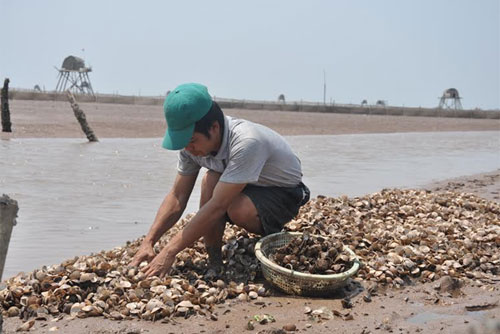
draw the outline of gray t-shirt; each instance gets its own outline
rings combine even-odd
[[[243,120],[225,116],[225,127],[221,147],[215,156],[196,157],[183,149],[179,152],[178,167],[178,172],[183,175],[192,175],[197,173],[201,167],[221,173],[220,181],[228,183],[247,183],[262,186],[292,187],[298,185],[301,181],[302,176],[300,160],[293,152],[283,137],[274,131],[262,125]]]

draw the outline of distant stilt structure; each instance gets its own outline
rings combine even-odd
[[[278,97],[278,102],[285,103],[286,103],[285,96],[284,94],[280,94]]]
[[[4,85],[1,91],[1,109],[2,131],[4,132],[12,132],[11,126],[9,105],[8,98],[8,86],[10,81],[7,77],[4,82]]]
[[[326,72],[327,71],[323,70],[324,74],[324,79],[323,94],[323,104],[326,105]]]
[[[61,92],[69,90],[74,93],[85,94],[91,95],[95,97],[88,73],[92,71],[92,67],[86,67],[83,59],[73,56],[69,56],[64,59],[61,69],[57,69],[59,72],[58,82],[56,86],[56,91]]]
[[[74,114],[87,138],[90,142],[98,142],[98,138],[90,127],[87,122],[86,117],[84,113],[79,107],[79,106],[76,101],[74,95],[68,89],[67,94],[67,96],[73,110]]]
[[[462,99],[461,98],[457,89],[453,88],[449,88],[443,92],[443,94],[440,100],[438,108],[443,109],[452,109],[459,110],[463,109],[460,100]]]

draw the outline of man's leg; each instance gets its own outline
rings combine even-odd
[[[204,236],[204,241],[207,252],[209,256],[209,263],[211,267],[218,267],[222,265],[222,256],[221,252],[222,240],[226,221],[224,216],[209,233]],[[200,204],[200,208],[211,199],[215,187],[221,175],[222,174],[212,171],[207,171],[202,180],[201,187]]]
[[[243,228],[249,232],[256,234],[263,235],[264,231],[259,217],[258,212],[253,202],[246,194],[240,193],[231,204],[227,212],[229,217],[234,224]]]

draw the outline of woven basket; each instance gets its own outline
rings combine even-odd
[[[276,287],[288,294],[311,296],[325,295],[331,293],[345,285],[350,277],[356,274],[360,267],[360,263],[359,259],[351,249],[344,245],[344,249],[354,256],[353,266],[347,271],[337,274],[322,275],[303,273],[282,267],[271,261],[268,257],[275,249],[286,245],[294,238],[303,234],[298,232],[281,232],[266,236],[259,240],[255,247],[255,253],[258,260],[260,261],[264,277]]]

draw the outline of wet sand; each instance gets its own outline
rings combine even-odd
[[[472,193],[476,195],[493,201],[500,202],[500,170],[496,170],[491,172],[449,179],[435,182],[425,186],[423,188],[433,191],[448,191]]]
[[[283,135],[334,134],[379,133],[412,132],[456,131],[500,131],[500,120],[490,119],[477,119],[399,116],[361,115],[256,110],[224,109],[227,115],[252,121],[263,124],[277,131]],[[97,103],[80,103],[80,107],[85,113],[89,124],[99,138],[147,138],[163,136],[165,129],[165,122],[161,106],[128,105]],[[15,138],[62,138],[85,137],[78,124],[69,103],[54,101],[10,100],[10,107],[13,132],[11,136]]]
[[[379,290],[370,303],[363,301],[363,292],[351,299],[353,307],[347,310],[342,307],[340,298],[318,299],[285,296],[281,295],[266,298],[263,304],[231,300],[216,307],[217,320],[211,320],[201,316],[193,316],[188,319],[174,318],[170,323],[133,320],[113,321],[102,317],[81,319],[77,318],[71,319],[68,314],[60,321],[37,321],[30,332],[37,333],[47,333],[51,332],[60,333],[149,333],[153,334],[176,333],[249,333],[270,334],[291,333],[278,331],[286,325],[295,325],[298,333],[323,334],[337,333],[341,334],[394,333],[463,333],[494,334],[499,332],[492,326],[498,326],[498,307],[481,311],[466,311],[466,306],[493,304],[498,301],[499,293],[496,284],[486,285],[479,283],[461,288],[462,297],[453,298],[448,292],[439,292],[434,287],[437,283],[429,283],[397,290]],[[324,307],[332,311],[338,311],[343,316],[335,316],[331,319],[316,321],[304,312],[305,306],[315,310]],[[272,323],[264,324],[255,323],[255,330],[247,330],[247,323],[254,315],[271,314],[276,321]],[[6,333],[13,333],[23,322],[17,318],[8,318],[4,327]],[[347,314],[352,315],[352,320],[344,320]]]
[[[364,302],[362,292],[352,298],[354,308],[343,309],[339,298],[325,299],[304,298],[284,296],[277,293],[272,297],[266,298],[264,304],[232,302],[217,306],[218,321],[210,320],[200,317],[192,317],[188,319],[174,319],[175,323],[155,323],[147,321],[113,321],[102,318],[72,319],[65,318],[59,321],[37,320],[30,332],[39,333],[116,333],[280,333],[272,329],[280,329],[287,324],[295,324],[298,332],[313,333],[417,333],[500,333],[492,326],[498,326],[500,314],[498,306],[482,311],[466,311],[466,306],[490,303],[500,300],[499,281],[475,281],[462,288],[462,296],[454,298],[448,291],[440,292],[435,289],[435,283],[419,284],[399,290],[389,289],[384,291],[381,286],[371,302]],[[441,118],[347,115],[237,110],[228,110],[227,114],[260,122],[274,128],[284,134],[324,134],[437,131],[465,131],[500,130],[500,120],[445,119]],[[164,130],[162,115],[158,116],[158,107],[81,104],[88,119],[99,137],[160,137]],[[81,132],[67,104],[60,102],[22,101],[11,101],[11,108],[14,131],[13,137],[82,137]],[[452,190],[462,192],[471,192],[491,200],[499,201],[500,183],[500,169],[492,172],[446,180],[439,180],[423,187],[433,191]],[[346,321],[337,316],[332,319],[316,322],[303,313],[305,305],[315,310],[323,306],[343,314],[350,313],[354,319]],[[247,322],[255,315],[265,313],[272,315],[277,322],[264,325],[257,324],[252,331],[246,329]],[[17,318],[7,318],[4,323],[5,333],[14,333],[22,321]],[[370,285],[366,281],[364,289]]]

